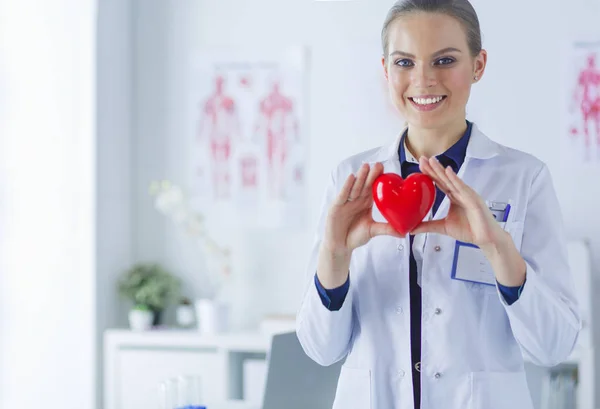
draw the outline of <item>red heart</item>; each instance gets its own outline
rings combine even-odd
[[[391,224],[393,228],[404,236],[420,224],[433,205],[435,197],[435,187],[432,179],[428,176],[421,173],[414,173],[410,175],[405,179],[398,175],[393,173],[386,173],[379,176],[373,184],[372,191],[374,201],[377,207],[386,220]]]

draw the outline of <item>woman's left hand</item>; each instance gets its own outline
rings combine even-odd
[[[428,159],[422,157],[419,162],[422,173],[430,176],[435,183],[451,202],[447,216],[443,219],[423,222],[414,229],[411,234],[431,232],[444,234],[463,242],[475,244],[481,248],[492,246],[500,240],[505,232],[498,223],[482,198],[470,187],[462,181],[450,167],[444,168],[435,157]]]

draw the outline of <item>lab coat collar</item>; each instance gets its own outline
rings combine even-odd
[[[487,137],[484,133],[480,131],[476,124],[473,123],[472,133],[466,151],[466,158],[483,159],[489,159],[498,155],[501,151],[501,146]],[[394,161],[399,162],[398,148],[407,127],[405,126],[390,145],[384,146],[375,151],[376,152],[364,161],[371,164],[379,162],[384,164],[389,161]]]
[[[466,157],[478,159],[489,159],[494,157],[501,153],[502,149],[501,145],[488,138],[484,133],[480,131],[476,124],[473,124],[473,128],[471,138],[467,147],[466,153]]]

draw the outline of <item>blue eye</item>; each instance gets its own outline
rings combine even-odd
[[[395,62],[395,65],[397,65],[401,67],[408,67],[413,65],[412,61],[407,59],[400,59]]]
[[[441,58],[436,61],[436,64],[441,65],[448,65],[456,61],[452,58],[448,57],[443,57],[445,58]]]

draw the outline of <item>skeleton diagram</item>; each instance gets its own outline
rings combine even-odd
[[[210,163],[215,199],[225,199],[230,197],[231,191],[232,144],[239,138],[240,128],[236,104],[233,99],[224,93],[224,80],[223,76],[216,76],[215,81],[215,91],[206,100],[201,108],[200,120],[198,127],[198,139],[202,141],[207,137],[210,147]]]
[[[266,141],[267,166],[269,194],[271,198],[283,198],[284,194],[286,170],[286,161],[288,157],[288,151],[290,147],[290,142],[299,140],[299,134],[298,123],[295,115],[293,101],[280,92],[280,86],[278,82],[274,82],[270,92],[259,104],[258,122],[255,131],[255,136]]]
[[[573,97],[573,103],[578,104],[577,108],[583,123],[583,132],[585,140],[585,145],[586,155],[589,155],[592,142],[590,132],[590,121],[594,126],[596,139],[595,143],[600,149],[600,71],[596,66],[596,58],[594,54],[588,55],[587,66],[579,74],[577,85]],[[571,129],[571,136],[576,137],[580,134],[580,130],[574,125]]]

